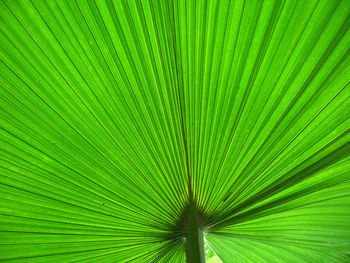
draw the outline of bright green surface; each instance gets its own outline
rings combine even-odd
[[[348,262],[350,253],[350,5],[348,0],[266,0],[229,1],[207,0],[104,0],[0,0],[0,260],[14,262],[185,262],[184,211],[192,192],[209,244],[224,262]]]

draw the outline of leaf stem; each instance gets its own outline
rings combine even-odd
[[[197,218],[195,206],[192,201],[190,204],[187,222],[186,227],[186,236],[185,247],[187,263],[205,263],[205,256],[204,247],[203,232]]]

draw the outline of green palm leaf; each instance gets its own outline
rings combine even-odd
[[[350,25],[350,5],[348,0],[287,1],[199,0],[194,1],[174,0],[104,0],[49,1],[33,0],[1,0],[0,5],[0,111],[0,261],[14,262],[205,262],[205,252],[209,262],[347,262],[350,256]]]

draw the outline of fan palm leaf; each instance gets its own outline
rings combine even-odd
[[[350,8],[349,0],[314,0],[306,1],[284,0],[193,0],[130,0],[78,0],[72,1],[0,0],[0,134],[0,261],[14,262],[205,262],[204,242],[225,262],[348,262],[350,255]]]

